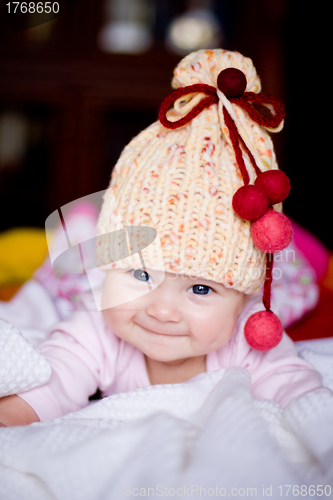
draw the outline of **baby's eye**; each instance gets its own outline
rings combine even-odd
[[[135,279],[145,282],[150,282],[151,280],[149,274],[145,271],[141,269],[136,269],[138,270],[132,270],[131,272]]]
[[[210,293],[213,292],[213,289],[206,285],[198,284],[199,285],[195,285],[189,289],[190,292],[199,295],[205,295]]]

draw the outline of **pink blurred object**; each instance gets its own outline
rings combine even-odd
[[[78,202],[73,204],[72,203],[68,212],[68,215],[76,214],[87,215],[93,217],[97,219],[98,215],[98,211],[95,205],[92,203],[85,201],[80,201]],[[97,224],[97,220],[96,221]]]
[[[330,252],[316,237],[293,221],[292,220],[294,242],[296,246],[302,253],[314,270],[317,278],[317,282],[324,278],[328,270]]]

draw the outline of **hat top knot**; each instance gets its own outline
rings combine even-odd
[[[257,93],[261,90],[260,80],[252,61],[250,58],[245,57],[239,53],[220,49],[212,50],[199,50],[188,55],[180,61],[174,70],[174,74],[172,82],[172,87],[177,88],[191,85],[201,83],[216,87],[216,83],[220,72],[228,68],[234,68],[239,70],[245,75],[247,83],[246,90]]]
[[[244,93],[246,89],[247,83],[246,77],[242,71],[236,68],[231,67],[223,70],[219,73],[217,80],[217,86],[219,90],[225,94],[227,98],[236,97],[240,97]]]

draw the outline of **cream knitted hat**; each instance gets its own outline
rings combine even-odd
[[[175,69],[172,86],[176,89],[161,106],[159,120],[138,134],[123,150],[113,170],[110,185],[106,192],[98,223],[97,263],[107,268],[136,268],[141,266],[137,253],[124,259],[121,249],[126,242],[124,232],[118,231],[119,239],[114,239],[114,232],[128,226],[147,226],[157,231],[157,239],[141,251],[145,267],[200,277],[217,282],[250,295],[260,288],[267,277],[266,264],[266,251],[271,253],[287,246],[291,237],[285,228],[278,234],[286,237],[282,245],[260,244],[253,234],[253,225],[272,212],[281,217],[281,204],[267,196],[269,188],[254,186],[255,180],[264,172],[278,169],[272,142],[268,131],[279,131],[283,125],[283,115],[276,116],[277,110],[276,101],[260,94],[261,85],[252,61],[237,52],[216,49],[197,51],[186,56]],[[264,208],[249,216],[241,209],[243,197],[236,203],[235,193],[241,193],[244,186],[258,191],[245,198],[246,207],[254,200],[254,206],[261,205],[260,195],[264,196]],[[266,120],[258,110],[259,105],[272,113]],[[256,231],[265,238],[272,225],[270,221],[264,230]],[[141,231],[137,239],[146,238]],[[258,104],[255,99],[256,95],[261,97]]]

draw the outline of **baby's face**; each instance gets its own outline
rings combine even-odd
[[[104,289],[104,299],[107,294],[120,294],[124,297],[137,297],[118,306],[103,310],[103,315],[106,322],[116,335],[139,349],[150,358],[160,361],[169,361],[203,355],[216,350],[225,345],[232,335],[237,317],[245,305],[246,296],[238,291],[226,288],[222,285],[208,280],[181,275],[165,273],[164,281],[162,272],[148,270],[148,272],[141,270],[130,271],[112,270],[107,273],[106,285]],[[148,285],[151,290],[138,297],[141,288],[146,291]]]

